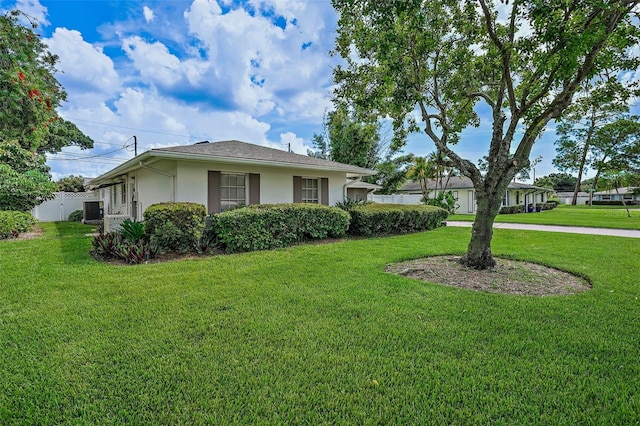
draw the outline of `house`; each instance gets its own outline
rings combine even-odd
[[[574,191],[557,191],[557,197],[560,203],[565,204],[571,204],[573,199]],[[590,196],[588,192],[579,191],[577,195],[576,204],[581,205],[588,204]]]
[[[475,189],[471,180],[465,177],[460,177],[453,176],[449,177],[445,177],[439,180],[432,179],[428,181],[428,187],[430,192],[429,196],[434,197],[440,190],[451,191],[454,197],[457,201],[457,206],[456,213],[463,214],[474,214],[477,210]],[[547,202],[549,195],[554,192],[549,189],[516,182],[511,182],[508,187],[507,192],[502,202],[502,206],[529,205]],[[419,182],[412,181],[407,183],[398,190],[397,194],[407,195],[422,198],[422,191]]]
[[[347,191],[346,196],[350,199],[356,201],[366,201],[371,193],[372,194],[377,190],[382,189],[382,186],[375,184],[363,182],[359,179],[350,181],[346,185],[346,189]]]
[[[305,202],[331,205],[343,200],[347,194],[347,179],[376,174],[372,170],[234,140],[211,143],[205,141],[190,145],[153,149],[145,152],[92,180],[90,186],[99,190],[105,215],[115,215],[140,219],[146,208],[153,204],[170,201],[199,203],[205,205],[209,213],[220,212],[237,206],[253,204]]]
[[[640,203],[640,194],[633,194],[636,188],[632,187],[621,187],[623,188],[612,189],[596,192],[593,195],[593,201],[617,201],[621,202],[623,201],[631,203]]]

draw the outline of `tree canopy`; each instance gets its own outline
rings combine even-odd
[[[71,175],[66,177],[59,179],[56,183],[58,187],[58,191],[69,192],[86,192],[85,183],[85,179],[81,176],[77,176]]]
[[[335,51],[346,62],[335,69],[335,100],[346,104],[364,119],[391,118],[394,122],[395,142],[400,146],[408,132],[422,131],[461,173],[473,180],[477,203],[477,212],[467,253],[461,261],[468,266],[483,269],[496,265],[491,253],[492,226],[509,183],[518,170],[528,165],[532,147],[550,120],[560,118],[581,86],[605,69],[615,72],[638,67],[638,58],[630,54],[630,49],[638,44],[640,32],[631,15],[639,1],[573,0],[558,2],[543,0],[500,1],[416,0],[393,1],[331,0],[339,15],[338,32]],[[484,176],[473,162],[454,151],[464,129],[480,125],[482,119],[491,123],[491,136],[487,139],[488,169]]]
[[[12,11],[0,16],[0,209],[13,210],[29,210],[53,195],[58,186],[51,181],[44,153],[57,153],[65,146],[74,145],[84,148],[92,148],[93,140],[81,132],[74,124],[59,117],[56,110],[66,98],[66,93],[55,77],[58,57],[50,52],[34,31],[36,25],[33,21],[30,28],[19,23],[19,16],[29,20],[28,16],[18,11]]]
[[[377,122],[371,123],[363,123],[354,118],[346,108],[339,106],[336,110],[328,112],[325,116],[322,133],[313,135],[313,141],[316,151],[309,152],[310,155],[360,167],[371,168],[378,162],[380,153],[382,149],[379,134],[379,126]]]
[[[550,188],[556,191],[573,191],[577,183],[578,179],[570,174],[566,173],[552,173],[548,175],[535,180],[534,185],[547,188]]]

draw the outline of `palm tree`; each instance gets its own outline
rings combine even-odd
[[[437,173],[435,164],[424,157],[415,157],[413,165],[409,167],[406,174],[407,178],[414,181],[419,181],[421,190],[426,204],[429,199],[429,195],[428,180],[436,177]]]

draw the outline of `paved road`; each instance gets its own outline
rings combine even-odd
[[[634,238],[640,238],[640,230],[613,229],[601,228],[547,225],[523,224],[510,223],[494,222],[494,229],[511,229],[528,230],[552,232],[599,235],[625,237]],[[447,226],[458,227],[471,227],[473,222],[460,221],[446,221]]]

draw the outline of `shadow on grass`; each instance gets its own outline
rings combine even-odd
[[[53,238],[58,240],[63,263],[68,264],[92,264],[96,261],[90,256],[91,244],[91,237],[86,234],[94,233],[95,226],[86,225],[72,222],[55,222],[52,231],[54,233]]]

